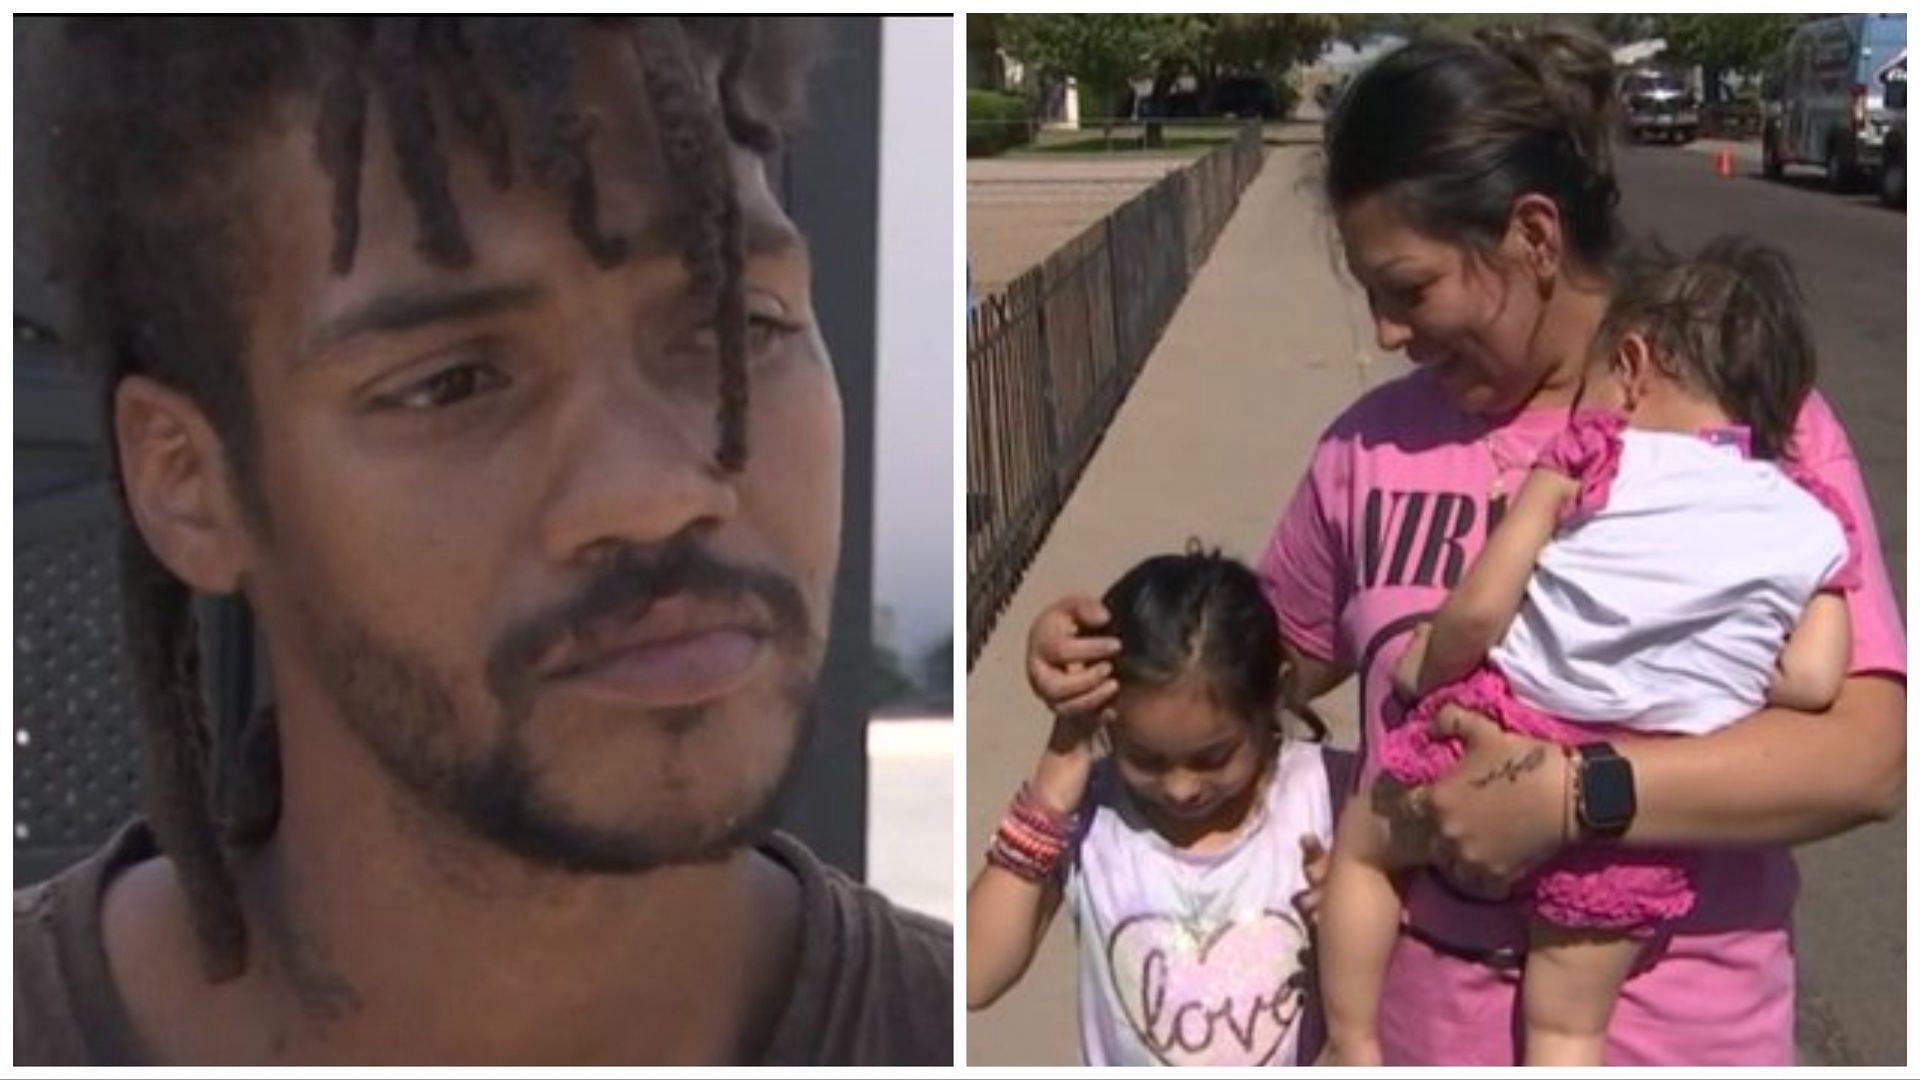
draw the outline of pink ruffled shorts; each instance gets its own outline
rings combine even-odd
[[[1639,937],[1652,936],[1661,925],[1689,913],[1697,899],[1689,871],[1694,856],[1686,851],[1631,848],[1600,841],[1570,848],[1541,865],[1515,885],[1515,895],[1537,919],[1562,927],[1620,931]],[[1484,714],[1507,730],[1567,747],[1593,741],[1606,730],[1590,725],[1576,725],[1531,708],[1516,697],[1503,673],[1485,664],[1467,677],[1429,693],[1410,711],[1404,723],[1386,736],[1379,750],[1383,769],[1397,780],[1410,785],[1428,784],[1445,776],[1460,759],[1463,747],[1458,739],[1433,737],[1428,726],[1443,706],[1451,704]]]

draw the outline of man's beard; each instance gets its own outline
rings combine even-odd
[[[458,698],[447,676],[431,662],[376,637],[365,625],[301,605],[318,677],[347,724],[400,784],[418,799],[493,844],[532,863],[580,873],[640,873],[660,866],[716,861],[762,838],[773,828],[795,775],[795,764],[816,722],[812,705],[821,650],[811,632],[804,597],[784,576],[719,562],[690,542],[677,541],[651,553],[629,552],[600,570],[571,602],[507,630],[489,654],[484,681],[498,719],[493,740],[478,752],[464,744],[478,729],[460,724]],[[537,690],[533,661],[558,637],[599,618],[642,607],[660,596],[683,592],[706,597],[754,595],[772,612],[775,627],[768,646],[793,661],[796,670],[767,707],[792,711],[791,743],[772,777],[724,796],[726,806],[697,821],[673,812],[621,823],[588,822],[564,807],[526,740]],[[664,710],[634,723],[658,724],[668,732],[687,732],[707,721],[708,705]]]

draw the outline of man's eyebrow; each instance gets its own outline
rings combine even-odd
[[[785,221],[755,215],[746,217],[745,226],[746,233],[745,240],[746,254],[750,257],[775,257],[797,251],[803,254],[807,251],[806,240],[795,226]]]
[[[748,258],[776,258],[794,253],[808,254],[808,245],[805,238],[794,225],[782,218],[761,214],[743,214],[745,253]],[[634,239],[636,254],[642,257],[680,257],[681,249],[666,230],[650,228],[641,231]]]
[[[505,283],[452,289],[428,288],[405,290],[380,295],[322,323],[310,341],[310,351],[318,351],[354,337],[377,333],[397,333],[437,322],[458,319],[531,306],[545,294],[541,286],[534,283]]]

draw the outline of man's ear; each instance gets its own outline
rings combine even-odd
[[[1517,198],[1510,215],[1507,236],[1509,249],[1546,290],[1559,277],[1564,257],[1564,229],[1559,207],[1550,197],[1537,193],[1526,193]]]
[[[220,440],[202,409],[187,396],[143,375],[124,377],[114,390],[113,430],[129,512],[151,552],[170,572],[196,591],[217,594],[237,590],[247,557],[245,524]]]

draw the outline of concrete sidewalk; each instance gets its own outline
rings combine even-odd
[[[967,832],[969,879],[1008,798],[1034,765],[1047,729],[1046,714],[1028,694],[1022,669],[1026,629],[1039,609],[1069,591],[1098,593],[1129,566],[1151,553],[1180,550],[1191,536],[1248,560],[1256,557],[1323,428],[1363,390],[1406,371],[1404,361],[1377,352],[1363,297],[1336,269],[1330,222],[1319,206],[1306,149],[1274,148],[1198,275],[1047,538],[968,679]],[[1019,986],[968,1024],[968,1064],[1077,1064],[1073,927],[1060,919]],[[1348,696],[1326,711],[1339,742],[1352,746],[1353,702]]]

